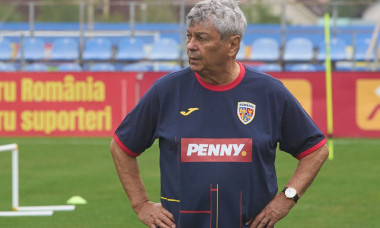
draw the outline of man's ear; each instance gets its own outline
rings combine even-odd
[[[234,35],[229,38],[229,56],[236,56],[239,50],[241,41],[241,37],[238,35]]]

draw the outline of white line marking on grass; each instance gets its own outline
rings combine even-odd
[[[16,138],[12,139],[10,137],[9,142],[10,142],[18,144],[22,144],[43,145],[93,145],[108,145],[111,141],[111,139],[102,138],[98,138],[88,139],[89,138],[81,139],[75,139],[61,138],[63,139],[57,138],[52,139],[50,138],[41,138],[29,139],[31,138],[25,139]],[[7,143],[0,143],[0,145],[5,144]]]

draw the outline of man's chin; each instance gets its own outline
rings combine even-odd
[[[195,72],[198,73],[200,71],[200,67],[197,65],[190,65],[190,69]]]
[[[203,67],[202,64],[191,62],[189,62],[190,69],[193,71],[198,73],[198,72],[202,70]]]

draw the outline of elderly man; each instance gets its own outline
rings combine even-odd
[[[230,228],[239,227],[273,227],[275,223],[285,216],[309,187],[328,155],[325,137],[295,99],[281,82],[265,74],[246,67],[235,59],[246,27],[246,19],[235,1],[231,0],[204,0],[195,5],[187,17],[187,51],[190,67],[167,75],[157,80],[132,111],[126,117],[115,132],[111,146],[111,150],[120,179],[132,206],[141,221],[150,227],[179,227],[183,228],[222,227]],[[150,202],[140,175],[136,157],[152,145],[155,140],[159,138],[161,179],[161,203]],[[282,192],[278,193],[274,162],[278,142],[281,149],[300,160],[298,166]]]

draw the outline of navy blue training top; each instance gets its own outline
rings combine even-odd
[[[232,83],[222,86],[208,84],[202,80],[200,76],[188,68],[167,75],[157,80],[120,125],[114,135],[114,139],[125,152],[132,156],[138,156],[153,144],[154,140],[159,138],[161,179],[161,204],[174,215],[177,227],[186,228],[208,228],[212,227],[223,228],[245,227],[244,222],[257,215],[277,193],[278,189],[275,168],[275,155],[278,142],[280,149],[299,159],[313,152],[326,143],[325,137],[294,97],[279,80],[240,64],[240,74]]]

